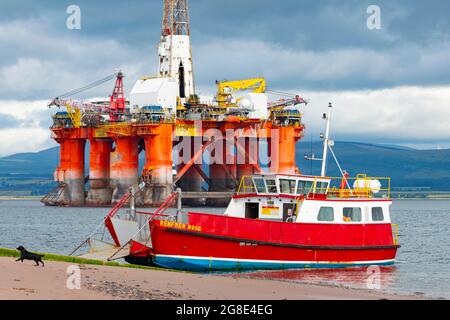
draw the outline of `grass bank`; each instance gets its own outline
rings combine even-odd
[[[85,259],[71,256],[59,255],[49,253],[45,253],[37,252],[40,254],[44,255],[43,261],[53,261],[73,263],[77,264],[96,265],[110,266],[115,267],[129,268],[140,269],[155,270],[172,271],[166,269],[154,267],[150,267],[138,265],[128,264],[121,264],[117,262],[107,262],[99,260],[89,259]],[[16,258],[20,256],[20,254],[17,250],[5,248],[0,248],[0,257],[16,257]]]

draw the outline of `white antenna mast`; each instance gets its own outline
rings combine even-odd
[[[327,160],[328,146],[329,146],[333,145],[333,141],[329,139],[330,133],[330,126],[332,111],[332,103],[329,103],[328,110],[328,115],[324,113],[323,115],[323,119],[327,121],[326,124],[326,128],[325,135],[324,137],[322,133],[320,138],[324,139],[323,144],[323,154],[322,161],[321,176],[324,177],[326,176],[326,168]]]
[[[324,113],[322,118],[327,121],[326,126],[326,130],[325,135],[321,132],[320,137],[324,140],[323,145],[323,154],[322,158],[316,158],[314,154],[310,157],[308,155],[304,155],[306,160],[315,160],[322,161],[322,165],[321,174],[322,177],[326,177],[326,169],[328,150],[329,149],[346,184],[349,190],[351,195],[353,196],[352,190],[344,173],[332,148],[334,145],[334,141],[330,137],[330,127],[332,111],[332,103],[329,103],[328,109],[328,115]]]

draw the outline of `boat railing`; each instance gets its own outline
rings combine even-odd
[[[254,185],[252,176],[243,176],[240,181],[239,185],[237,189],[237,194],[243,194],[256,193],[256,189]]]
[[[391,195],[391,179],[388,177],[371,177],[364,174],[359,174],[355,177],[330,177],[330,183],[328,186],[318,185],[318,183],[314,183],[311,187],[309,196],[316,194],[325,194],[329,197],[342,198],[383,198],[390,199]]]
[[[359,174],[354,177],[313,177],[309,177],[302,179],[301,177],[295,178],[297,182],[289,193],[296,197],[303,197],[308,199],[333,198],[339,198],[343,199],[350,198],[379,198],[390,199],[391,195],[391,179],[388,177],[371,177],[364,174]],[[253,176],[243,176],[240,181],[236,194],[253,194],[258,193],[257,186]],[[279,186],[273,185],[269,185],[266,178],[262,188],[267,193],[274,194],[278,193],[275,189],[280,190]],[[268,180],[273,181],[278,181],[273,177]],[[260,176],[258,179],[261,180]]]
[[[393,243],[394,245],[398,245],[398,237],[399,231],[398,224],[391,224],[392,229]]]

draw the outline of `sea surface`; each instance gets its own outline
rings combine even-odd
[[[391,267],[383,267],[376,271],[380,281],[370,274],[375,270],[364,268],[356,268],[337,270],[295,270],[245,273],[228,275],[234,277],[246,277],[272,279],[294,282],[335,285],[360,288],[373,288],[390,293],[411,294],[421,297],[443,298],[450,299],[450,200],[394,200],[391,210],[392,221],[399,225],[399,240],[401,247],[398,252],[396,264]],[[86,239],[108,212],[109,208],[68,208],[46,207],[37,201],[12,201],[0,201],[0,247],[15,248],[21,244],[31,251],[49,252],[68,255],[75,247]],[[221,213],[225,209],[209,208],[192,208],[193,211]]]

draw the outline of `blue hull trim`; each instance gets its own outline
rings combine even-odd
[[[280,262],[242,260],[226,260],[210,258],[195,258],[185,257],[163,256],[157,255],[153,257],[153,263],[164,268],[197,272],[209,272],[214,271],[218,272],[223,271],[241,271],[264,270],[306,269],[313,269],[317,268],[326,269],[371,266],[375,265],[382,266],[387,266],[395,264],[393,260],[383,261],[373,261],[352,263],[314,262],[309,263],[287,262]]]

